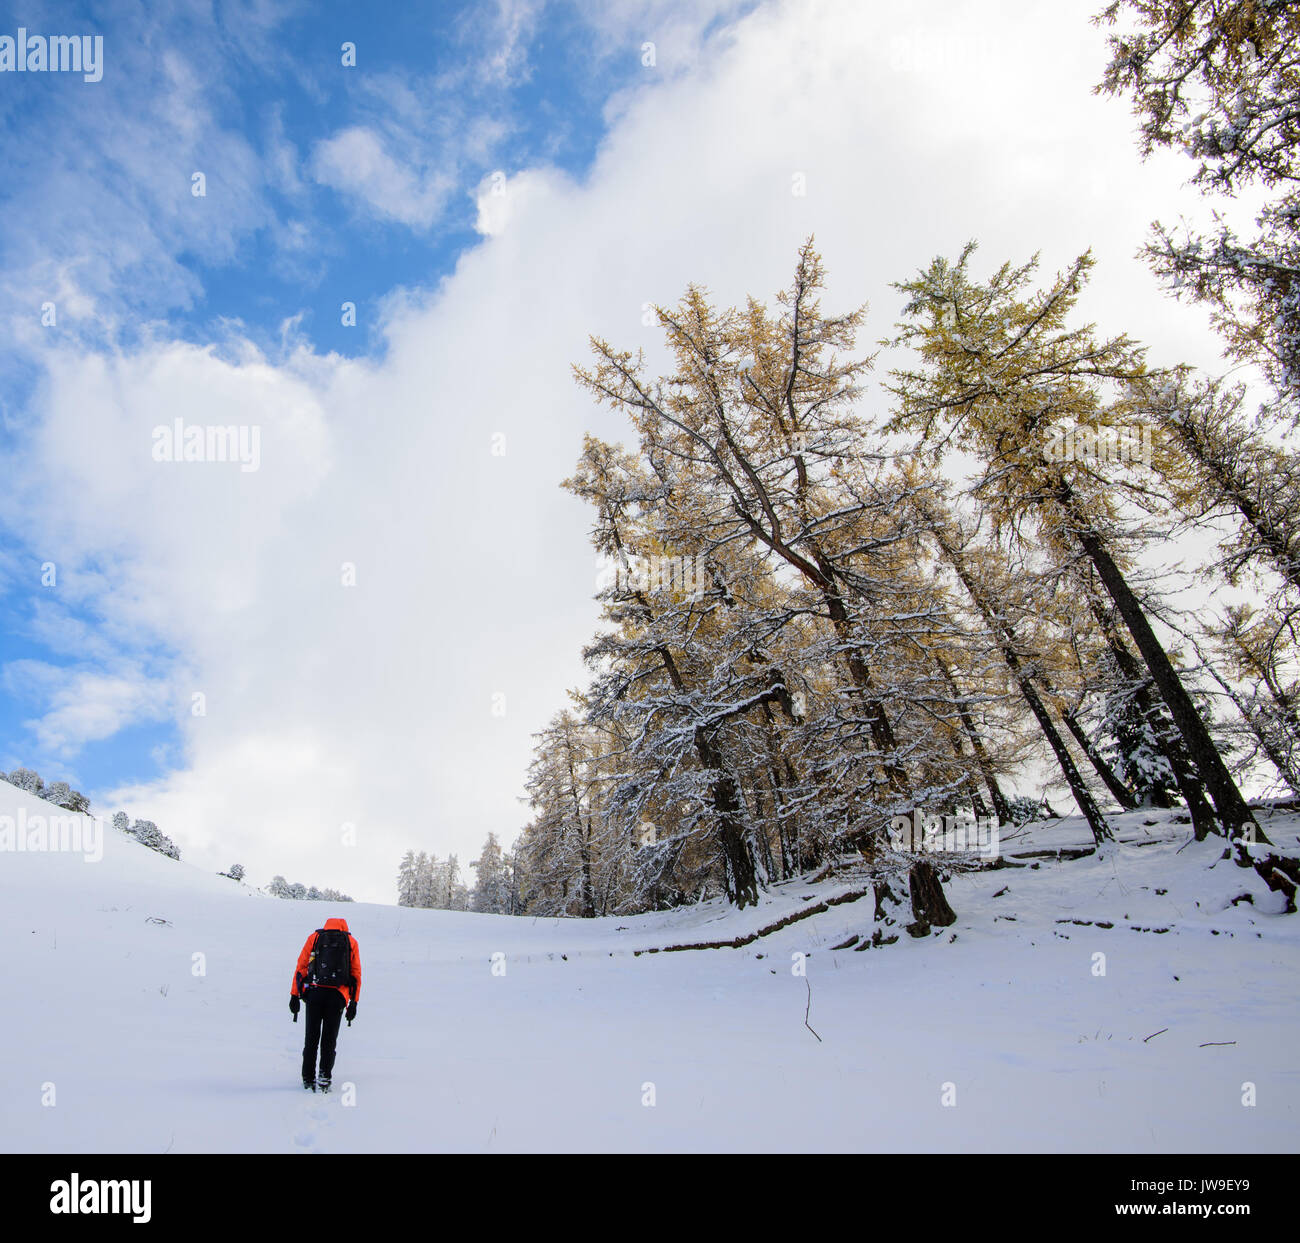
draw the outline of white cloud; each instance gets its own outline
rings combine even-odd
[[[627,57],[629,62],[649,69],[644,45],[653,44],[653,67],[660,76],[673,76],[688,71],[714,50],[710,35],[721,34],[725,38],[728,25],[747,12],[758,7],[756,0],[589,0],[580,6],[584,17],[590,23],[596,42],[594,50],[601,58]]]
[[[484,63],[484,73],[490,81],[506,84],[521,80],[528,75],[528,41],[533,33],[544,6],[544,0],[496,0],[496,11],[493,17],[494,44]]]
[[[566,179],[554,169],[527,169],[513,176],[508,176],[502,171],[493,172],[482,180],[474,195],[477,211],[475,228],[481,235],[490,236],[502,233],[513,217],[527,211],[530,200],[539,195],[553,195]]]
[[[452,188],[451,179],[433,168],[415,170],[390,155],[379,136],[365,126],[352,126],[316,144],[312,164],[316,180],[363,201],[381,215],[416,228],[428,228],[440,215]]]
[[[20,695],[38,694],[49,706],[39,718],[25,722],[42,751],[64,758],[73,757],[86,743],[109,738],[123,728],[139,722],[163,720],[174,714],[174,692],[166,682],[147,678],[134,668],[114,673],[57,667],[34,661],[14,661],[4,668],[6,687]]]
[[[628,429],[574,388],[569,364],[586,360],[588,333],[656,355],[657,339],[640,321],[645,302],[673,302],[693,279],[727,302],[785,286],[799,241],[814,232],[829,268],[828,307],[873,302],[861,348],[888,333],[899,301],[888,284],[976,235],[986,264],[1040,250],[1056,266],[1092,243],[1101,261],[1087,308],[1104,326],[1147,338],[1161,358],[1213,362],[1218,352],[1196,312],[1167,301],[1134,255],[1150,217],[1182,207],[1181,166],[1138,163],[1124,106],[1091,95],[1105,58],[1087,3],[999,5],[980,14],[988,29],[1016,29],[1023,43],[891,64],[891,41],[914,17],[847,0],[766,6],[737,24],[695,67],[624,96],[595,165],[581,184],[542,168],[512,175],[503,204],[479,203],[482,240],[435,291],[412,291],[389,301],[382,361],[318,357],[303,346],[278,361],[160,343],[118,356],[50,354],[51,380],[23,489],[0,501],[31,542],[70,562],[92,557],[105,566],[104,612],[180,654],[172,689],[207,694],[207,716],[180,716],[185,762],[160,782],[120,794],[208,865],[239,859],[263,880],[271,871],[389,901],[398,855],[409,846],[473,858],[489,829],[509,842],[526,815],[518,802],[532,740],[582,673],[577,655],[595,620],[589,513],[556,485],[572,469],[584,429],[618,440]],[[330,141],[322,166],[345,190],[418,227],[432,220],[441,188],[397,166],[373,131],[350,130]],[[263,427],[261,471],[153,463],[146,452],[150,427],[181,412],[188,421],[256,421]],[[926,5],[928,26],[962,29],[961,5]],[[340,846],[339,825],[357,823],[358,846]],[[356,563],[357,586],[340,586],[342,562]],[[506,434],[506,456],[492,456],[493,434]],[[506,695],[506,716],[491,714],[495,693]]]

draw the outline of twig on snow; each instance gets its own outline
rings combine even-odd
[[[805,1025],[812,1034],[817,1038],[820,1043],[822,1039],[810,1025],[808,1021],[811,1003],[811,991],[810,982],[807,976],[805,976],[805,981],[807,988],[807,1002],[805,1016]]]

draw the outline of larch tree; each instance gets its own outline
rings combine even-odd
[[[955,516],[946,510],[937,492],[915,494],[914,503],[932,539],[995,642],[1026,705],[1038,725],[1098,846],[1113,839],[1113,834],[1057,728],[1037,683],[1041,681],[1037,656],[1025,642],[1007,606],[1011,585],[1011,575],[998,572],[997,560],[988,546],[981,547]]]
[[[1207,304],[1233,358],[1257,365],[1276,395],[1260,414],[1274,422],[1300,420],[1300,191],[1300,8],[1286,0],[1114,0],[1094,20],[1110,29],[1111,58],[1097,91],[1129,98],[1140,121],[1142,155],[1161,149],[1183,152],[1196,166],[1192,181],[1211,200],[1230,201],[1247,188],[1264,195],[1254,236],[1243,238],[1219,217],[1212,235],[1174,231],[1157,223],[1145,253],[1173,293]]]
[[[1266,841],[1130,580],[1129,528],[1111,482],[1086,455],[1067,461],[1053,446],[1066,444],[1065,434],[1083,427],[1091,434],[1131,435],[1139,418],[1147,371],[1139,348],[1128,337],[1100,338],[1090,325],[1070,325],[1070,317],[1094,260],[1085,253],[1043,290],[1029,289],[1037,260],[1017,267],[1005,263],[985,282],[971,276],[972,243],[954,264],[938,258],[914,279],[899,286],[909,298],[899,342],[915,350],[920,366],[898,368],[891,384],[900,404],[893,426],[919,432],[925,442],[969,450],[979,459],[979,476],[970,490],[993,521],[994,534],[1014,540],[1037,539],[1063,565],[1082,558],[1089,562],[1129,632],[1211,798],[1225,834]]]
[[[650,545],[706,563],[705,589],[686,598],[625,591],[608,615],[620,625],[587,653],[602,666],[592,701],[641,716],[655,728],[633,730],[641,750],[638,779],[613,795],[613,807],[632,806],[652,788],[707,811],[721,848],[728,894],[743,905],[754,900],[764,874],[789,857],[793,843],[855,845],[871,856],[892,816],[951,798],[969,785],[976,757],[951,749],[952,704],[941,722],[932,709],[937,696],[952,694],[924,650],[935,610],[930,584],[915,573],[918,533],[901,524],[900,481],[884,468],[889,458],[855,408],[867,361],[852,354],[861,312],[831,317],[820,310],[823,268],[809,241],[775,313],[751,298],[744,309],[719,310],[693,285],[677,308],[658,312],[676,367],[666,377],[649,377],[640,358],[593,340],[597,364],[577,377],[596,397],[628,415],[641,440],[636,459],[588,439],[581,470],[569,486],[598,506],[597,547],[611,556]],[[707,790],[689,788],[696,772],[707,773]],[[810,695],[830,712],[808,713]]]

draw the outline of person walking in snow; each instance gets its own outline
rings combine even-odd
[[[302,1064],[303,1085],[305,1089],[329,1091],[336,1052],[336,1043],[341,1019],[346,1015],[349,1026],[356,1015],[361,976],[359,947],[343,918],[330,918],[308,937],[298,958],[291,987],[290,1009],[296,1023],[301,1001],[306,1001],[306,1026]],[[316,1065],[319,1046],[319,1079]]]

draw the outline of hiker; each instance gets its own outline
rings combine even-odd
[[[346,1015],[349,1026],[356,1015],[361,975],[358,945],[343,918],[330,918],[308,937],[298,958],[291,989],[290,1009],[296,1023],[301,999],[306,1000],[306,1026],[302,1066],[303,1085],[305,1089],[329,1091],[340,1021]],[[320,1050],[320,1074],[317,1080],[316,1064],[318,1045]]]

